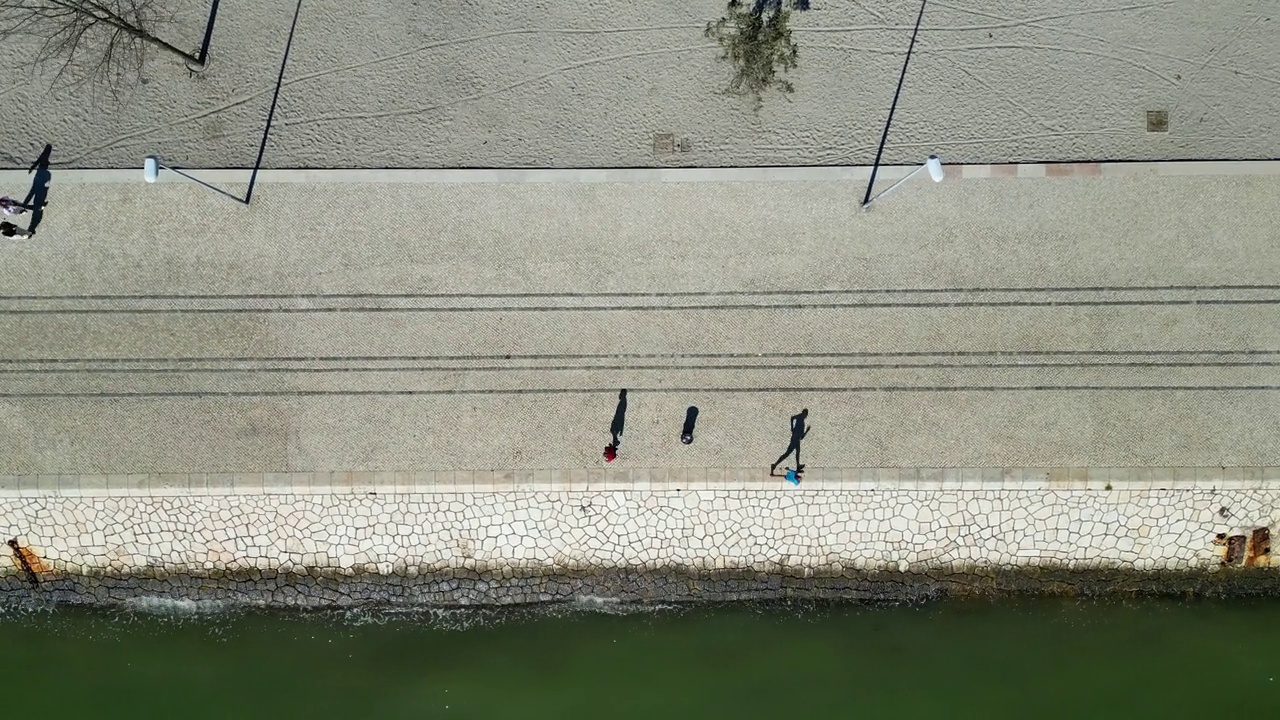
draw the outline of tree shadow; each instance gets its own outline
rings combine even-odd
[[[783,0],[755,0],[752,10],[752,13],[758,16],[763,14],[766,10],[774,12],[781,12],[784,8]],[[790,5],[791,8],[798,11],[806,11],[810,9],[810,0],[791,0]]]
[[[810,430],[806,423],[808,409],[802,409],[800,413],[792,416],[790,420],[791,430],[790,442],[786,450],[771,466],[771,473],[794,452],[797,472],[804,471],[800,456],[801,442]]]
[[[28,170],[29,174],[34,173],[32,186],[23,200],[23,204],[32,206],[32,216],[28,228],[29,233],[34,234],[37,227],[43,219],[44,207],[48,198],[48,188],[51,181],[51,173],[49,169],[50,158],[53,149],[51,144],[46,144],[42,152]]]
[[[615,448],[621,445],[621,438],[624,431],[625,423],[625,416],[627,408],[627,389],[622,389],[619,394],[619,399],[610,426],[610,433],[612,437],[612,444]]]

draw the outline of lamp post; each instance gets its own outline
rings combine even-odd
[[[302,0],[297,0],[272,100],[268,111],[263,134],[255,161],[244,196],[239,197],[190,175],[175,167],[163,165],[159,157],[155,155],[147,156],[144,160],[144,178],[147,183],[155,183],[158,179],[161,168],[172,172],[245,205],[249,205],[255,188],[258,173],[261,167],[280,93],[295,32],[301,9]],[[219,0],[213,0],[208,28],[198,60],[202,66],[207,60],[207,52],[212,33],[212,24],[218,8]]]
[[[157,156],[147,156],[144,160],[144,178],[147,183],[154,183],[158,179],[159,171],[162,167]]]
[[[923,170],[927,170],[930,177],[934,182],[941,182],[945,176],[944,170],[940,159],[935,155],[930,155],[922,165],[880,193],[871,198],[862,204],[861,209],[865,211],[877,200],[888,195],[917,175]]]

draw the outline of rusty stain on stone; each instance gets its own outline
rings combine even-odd
[[[1250,535],[1245,560],[1245,566],[1266,566],[1270,564],[1270,533],[1268,527],[1260,527],[1253,530]]]
[[[34,587],[40,583],[40,574],[48,572],[48,568],[38,556],[29,548],[21,546],[15,537],[7,542],[13,553],[13,559],[16,565],[27,575],[28,579]]]
[[[1218,532],[1213,541],[1215,546],[1223,547],[1221,565],[1228,566],[1261,567],[1271,565],[1270,529],[1264,526],[1255,528],[1248,533],[1238,532],[1230,534]]]

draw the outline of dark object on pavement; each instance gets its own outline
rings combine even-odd
[[[619,394],[619,399],[610,425],[611,445],[615,447],[620,446],[625,424],[625,416],[627,408],[627,389],[622,389]]]
[[[681,433],[681,442],[687,445],[693,443],[693,435],[699,413],[699,409],[695,406],[690,406],[687,410]]]
[[[800,413],[792,416],[790,420],[791,437],[790,442],[786,450],[770,467],[771,475],[794,451],[797,470],[802,472],[803,466],[800,457],[801,442],[810,429],[806,424],[808,409],[802,409]]]
[[[13,224],[8,222],[0,222],[0,236],[16,239],[28,239],[31,235],[30,230],[24,230]]]

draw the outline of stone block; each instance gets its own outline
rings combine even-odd
[[[205,477],[208,494],[213,495],[226,495],[234,492],[234,474],[230,473],[209,473]]]
[[[58,491],[61,496],[65,496],[76,497],[81,495],[80,475],[68,474],[70,475],[58,475]]]
[[[40,496],[61,496],[59,485],[59,476],[51,474],[42,474],[36,476],[36,488]]]
[[[127,475],[123,491],[124,494],[145,496],[150,494],[151,476],[147,474],[136,473]]]
[[[293,493],[292,476],[288,473],[276,473],[264,473],[262,476],[262,493],[272,495],[287,495]]]
[[[264,479],[262,473],[235,473],[233,477],[233,492],[237,495],[259,495],[263,493]]]
[[[1042,468],[1030,467],[1023,470],[1021,482],[1019,489],[1026,490],[1045,490],[1050,489],[1051,485],[1050,480],[1050,474],[1051,468]]]
[[[173,496],[190,494],[190,487],[188,475],[184,473],[166,473],[162,474],[155,474],[150,477],[149,493],[153,496]]]
[[[471,475],[471,484],[473,492],[482,493],[491,493],[495,491],[496,487],[494,479],[494,472],[491,470],[477,470],[470,471]],[[560,470],[556,470],[552,472],[554,486],[556,474],[565,472]]]
[[[96,474],[98,475],[85,475],[80,477],[80,495],[85,496],[99,497],[108,495],[108,475]]]

